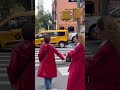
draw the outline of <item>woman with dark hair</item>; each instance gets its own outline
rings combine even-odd
[[[85,90],[85,53],[84,49],[85,43],[85,39],[84,35],[80,34],[76,34],[75,39],[77,40],[75,40],[77,43],[77,45],[74,50],[71,51],[67,53],[67,57],[71,57],[72,59],[72,61],[69,67],[68,72],[69,70],[69,75],[67,85],[67,89],[65,90]]]
[[[120,67],[120,29],[116,22],[110,17],[106,16],[102,17],[97,21],[96,31],[98,35],[98,39],[99,38],[104,41],[103,42],[100,46],[98,51],[94,57],[86,57],[86,73],[89,77],[89,81],[87,86],[86,89],[87,90],[120,90],[120,71],[119,73]]]
[[[34,56],[35,54],[34,45],[35,47],[34,42],[34,25],[31,23],[27,23],[23,26],[22,30],[22,34],[24,39],[24,41],[18,44],[13,48],[11,56],[9,65],[7,69],[8,73],[8,75],[11,85],[11,89],[14,90],[35,90],[35,78],[34,80],[35,76],[35,60]]]
[[[46,35],[44,38],[45,43],[41,46],[39,52],[38,56],[40,63],[40,65],[38,71],[38,77],[40,77],[44,78],[46,90],[50,90],[51,89],[52,79],[53,78],[57,77],[57,69],[55,59],[54,53],[58,56],[63,60],[64,60],[64,58],[62,54],[60,54],[56,48],[50,44],[50,36]]]

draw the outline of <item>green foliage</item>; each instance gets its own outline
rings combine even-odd
[[[47,30],[48,29],[48,24],[49,24],[49,28],[52,29],[52,23],[49,23],[52,22],[52,16],[51,13],[48,12],[45,12],[44,10],[39,10],[37,15],[35,16],[35,30],[36,30],[36,34],[38,31],[44,30],[44,29]],[[51,21],[49,22],[49,21]]]

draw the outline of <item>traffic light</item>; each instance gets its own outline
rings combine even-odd
[[[60,20],[70,20],[71,19],[70,12],[71,11],[62,11],[61,14],[60,18],[62,19]]]
[[[76,19],[80,19],[80,8],[77,8],[73,9],[73,18]]]

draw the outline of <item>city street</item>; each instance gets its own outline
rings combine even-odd
[[[53,86],[51,86],[55,89],[57,89],[61,90],[61,89],[65,90],[67,82],[68,74],[67,69],[68,71],[68,67],[70,63],[65,62],[60,59],[60,58],[55,55],[57,66],[58,73],[58,77],[53,79]],[[0,90],[10,90],[10,84],[7,77],[6,68],[8,64],[10,59],[11,51],[7,49],[3,50],[0,49]],[[40,48],[35,48],[35,73],[36,77],[35,75],[35,86],[36,90],[40,90],[44,89],[44,82],[42,78],[38,78],[37,75],[37,71],[39,66],[39,62],[37,56],[39,49]],[[99,44],[99,41],[93,40],[87,40],[86,43],[86,47],[85,52],[86,50],[86,55],[92,55],[92,56],[94,55]],[[65,47],[67,48],[57,48],[61,53],[65,53],[71,50],[73,50],[74,46],[75,48],[75,43],[71,43],[67,46]]]
[[[63,61],[59,59],[61,58],[59,58],[55,55],[57,66],[58,73],[58,77],[53,79],[52,86],[53,90],[55,89],[56,90],[66,90],[67,81],[69,73],[68,72],[68,68],[70,63],[63,62]],[[99,44],[99,41],[88,40],[87,42],[86,40],[86,49],[85,47],[86,55],[94,56],[92,55],[94,55]],[[44,85],[44,79],[42,78],[37,77],[37,72],[39,64],[38,59],[36,56],[35,64],[36,62],[35,67],[36,65],[35,72],[35,90],[44,90],[45,86]],[[75,43],[70,43],[70,45],[69,45],[65,48],[57,48],[59,51],[60,52],[63,54],[64,53],[69,52],[69,51],[74,49],[75,45]],[[36,52],[35,54],[37,57],[38,51],[40,49],[36,48]]]

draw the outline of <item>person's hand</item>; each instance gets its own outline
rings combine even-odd
[[[67,57],[69,55],[66,53],[62,54]]]

